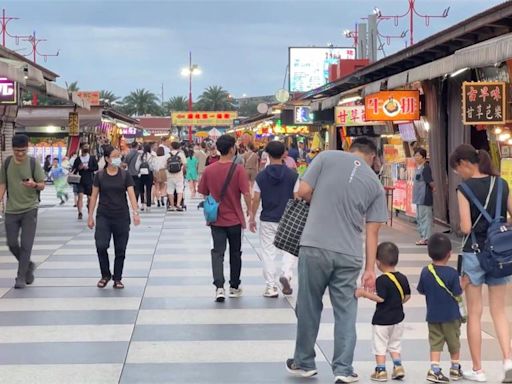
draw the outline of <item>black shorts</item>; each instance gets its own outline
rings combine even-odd
[[[78,184],[78,193],[84,194],[88,196],[91,196],[92,192],[92,185],[84,184]]]

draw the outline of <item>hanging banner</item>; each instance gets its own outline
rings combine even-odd
[[[69,113],[68,122],[69,132],[69,136],[79,136],[80,131],[79,120],[79,116],[77,112],[71,112]]]
[[[335,109],[335,122],[337,126],[366,126],[385,125],[385,122],[381,121],[367,121],[365,114],[365,107],[361,105],[355,105],[353,106],[337,106]]]
[[[99,106],[101,105],[100,98],[100,91],[79,91],[78,90],[77,95],[83,99],[87,100],[89,102],[90,106]]]
[[[463,121],[464,125],[505,124],[506,116],[505,117],[506,101],[506,86],[504,82],[464,82],[462,88],[463,112]]]
[[[172,125],[175,126],[231,126],[234,120],[238,118],[238,113],[233,111],[202,112],[198,111],[199,112],[172,112],[171,115]]]
[[[398,91],[384,91],[375,93],[365,97],[365,116],[366,120],[377,121],[405,121],[420,120],[420,95],[419,91],[413,90],[400,90]]]

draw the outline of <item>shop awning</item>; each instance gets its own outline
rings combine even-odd
[[[450,55],[450,56],[431,62],[409,70],[409,82],[413,82],[417,81],[428,80],[446,75],[451,73],[455,71],[454,64],[454,55]]]
[[[63,100],[69,100],[69,97],[67,89],[65,89],[57,85],[56,84],[46,80],[46,91],[48,95],[56,97]]]
[[[488,66],[497,64],[512,58],[512,33],[491,39],[460,50],[456,51],[454,55],[454,65],[458,70],[466,67],[474,68]]]
[[[387,83],[387,88],[389,89],[393,89],[405,86],[409,81],[409,71],[406,71],[399,73],[388,78]]]
[[[312,102],[311,105],[311,110],[314,111],[324,110],[328,109],[333,108],[337,105],[341,97],[341,94],[340,94],[320,100]]]
[[[380,91],[381,89],[381,82],[384,80],[380,80],[370,83],[363,88],[363,97]]]
[[[20,84],[25,85],[26,80],[25,77],[24,71],[20,68],[12,65],[2,60],[1,62],[0,60],[0,77],[5,77],[9,79],[10,80],[18,82]]]

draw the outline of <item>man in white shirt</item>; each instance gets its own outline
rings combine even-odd
[[[186,168],[186,158],[184,154],[180,149],[180,144],[177,142],[172,142],[168,160],[167,161],[167,192],[169,204],[168,210],[172,211],[176,210],[181,212],[183,209],[182,205],[184,188],[184,176]],[[177,197],[176,205],[175,207],[174,194],[176,191]]]

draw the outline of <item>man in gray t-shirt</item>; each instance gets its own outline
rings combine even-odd
[[[387,206],[384,189],[370,166],[373,162],[377,152],[375,144],[368,138],[360,138],[353,141],[350,153],[339,151],[327,151],[318,155],[309,167],[301,182],[299,196],[310,202],[310,211],[301,241],[298,272],[299,276],[299,287],[296,310],[298,319],[296,346],[294,358],[287,361],[288,371],[296,375],[309,376],[316,374],[315,355],[314,349],[320,322],[323,295],[328,286],[335,317],[334,353],[332,366],[336,382],[354,382],[357,378],[352,366],[356,338],[356,328],[357,303],[354,294],[363,263],[363,233],[366,228],[366,260],[362,283],[364,288],[373,292],[375,288],[375,262],[380,226],[387,221]]]

